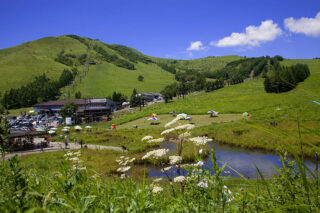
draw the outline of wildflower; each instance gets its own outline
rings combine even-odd
[[[189,140],[193,142],[196,146],[206,145],[208,141],[209,142],[213,140],[211,139],[209,139],[205,136],[201,137],[197,137],[191,138]]]
[[[157,138],[159,139],[153,139],[148,141],[148,143],[153,143],[162,142],[166,139],[162,138]]]
[[[130,160],[128,161],[131,162],[131,163],[135,161],[136,159],[137,158],[133,158]]]
[[[205,182],[199,182],[197,185],[202,188],[208,188],[208,184]]]
[[[127,171],[132,167],[128,166],[126,167],[121,167],[117,169],[117,172],[126,172]]]
[[[200,161],[196,163],[195,166],[196,166],[200,167],[204,165],[204,162],[202,161]]]
[[[126,157],[124,156],[120,156],[121,159]]]
[[[175,177],[173,181],[176,183],[182,183],[186,181],[186,180],[185,176],[179,176]]]
[[[195,126],[196,125],[188,124],[184,124],[186,125],[181,125],[174,128],[176,130],[182,129],[186,129],[189,130],[194,128]]]
[[[183,139],[191,136],[191,133],[190,132],[187,132],[183,133],[179,135],[179,139]]]
[[[149,152],[145,155],[142,158],[142,160],[149,158],[155,158],[155,159],[166,156],[169,151],[169,149],[157,149],[159,150],[154,150]]]
[[[169,171],[171,168],[171,166],[167,167],[166,167],[160,170],[164,173],[165,171]]]
[[[78,170],[86,170],[86,167],[79,167]]]
[[[180,156],[169,156],[170,162],[170,164],[176,165],[180,163],[181,163],[182,159],[182,157]]]
[[[165,131],[161,132],[161,135],[165,135],[175,130],[175,128],[170,128],[172,129],[163,130]]]
[[[154,182],[159,182],[163,180],[163,178],[157,178],[152,181]]]
[[[148,141],[149,140],[153,139],[153,136],[146,136],[141,139],[142,142],[146,140]]]
[[[152,192],[156,194],[164,190],[163,189],[163,188],[158,186],[154,186]]]
[[[165,128],[167,128],[178,121],[179,119],[180,121],[180,117],[177,117],[175,118],[171,121],[166,124],[165,123]]]
[[[77,157],[72,158],[68,159],[71,161],[75,161],[75,162],[79,161],[79,158]]]
[[[201,148],[199,151],[200,156],[203,152],[203,150]]]
[[[120,179],[124,179],[128,176],[126,174],[121,174]]]

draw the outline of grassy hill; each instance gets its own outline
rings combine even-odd
[[[314,157],[314,148],[309,143],[319,147],[320,135],[318,130],[320,127],[320,106],[309,101],[314,100],[319,100],[320,88],[320,61],[312,59],[299,60],[283,60],[282,65],[292,65],[298,63],[304,63],[309,66],[311,74],[304,82],[299,83],[296,88],[288,92],[276,94],[264,92],[263,78],[258,78],[210,92],[199,92],[188,95],[183,99],[174,99],[173,102],[167,104],[163,103],[149,106],[140,111],[124,115],[115,121],[118,125],[127,123],[130,121],[132,125],[140,118],[146,117],[153,113],[162,114],[168,114],[174,110],[178,113],[186,113],[190,115],[196,115],[205,114],[210,110],[214,110],[224,114],[238,114],[246,111],[253,115],[248,119],[243,119],[238,121],[222,123],[208,122],[207,126],[203,126],[195,130],[193,134],[200,135],[207,135],[214,138],[221,143],[226,143],[244,148],[261,149],[272,151],[278,150],[282,147],[287,147],[287,143],[291,144],[296,152],[301,154],[298,130],[298,119],[300,123],[302,141],[305,143],[304,154],[309,157]],[[271,121],[276,121],[277,126],[270,126]]]
[[[80,74],[76,78],[72,85],[63,89],[62,92],[71,92],[71,98],[73,98],[75,92],[80,91],[85,96],[104,97],[110,95],[115,91],[130,95],[133,89],[136,88],[140,91],[149,92],[160,92],[167,85],[174,81],[174,76],[157,65],[157,63],[164,63],[170,65],[175,65],[178,69],[182,69],[213,70],[223,67],[226,63],[241,58],[237,56],[211,57],[193,60],[176,60],[156,58],[147,56],[132,48],[116,45],[105,44],[99,41],[80,37],[61,36],[59,37],[49,37],[29,42],[10,48],[0,50],[0,90],[1,93],[12,88],[18,88],[30,82],[36,77],[44,73],[50,78],[54,80],[58,79],[64,69],[78,68]],[[89,54],[89,60],[97,62],[96,66],[90,66],[90,70],[87,75],[82,75],[83,65],[79,62],[79,58],[85,54]],[[56,61],[59,54],[68,55],[73,62],[72,67]],[[111,61],[104,56],[92,46],[96,46],[103,49],[106,54],[111,57]],[[131,70],[121,67],[123,64],[135,66],[135,70]],[[143,83],[137,80],[139,75],[145,76]],[[88,53],[88,48],[91,42],[91,51]]]
[[[178,68],[185,70],[190,69],[196,70],[201,72],[204,71],[215,71],[215,70],[223,68],[227,63],[237,60],[241,59],[242,57],[234,55],[229,55],[231,56],[208,57],[191,60],[180,60],[170,59],[158,58],[152,57],[153,60],[160,63],[164,63],[169,65],[173,65]]]
[[[18,46],[6,49],[0,50],[0,92],[12,88],[17,88],[33,80],[35,76],[38,76],[44,73],[49,77],[54,79],[58,78],[63,70],[69,67],[65,65],[54,61],[54,59],[61,50],[64,49],[75,54],[86,52],[87,47],[81,43],[69,37],[61,36],[63,37],[49,37],[30,42],[25,43]]]

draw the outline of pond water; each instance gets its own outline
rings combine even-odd
[[[215,148],[216,152],[216,156],[221,167],[225,163],[232,168],[247,178],[257,178],[257,172],[256,165],[263,174],[265,178],[269,178],[278,173],[272,167],[278,168],[282,167],[282,163],[279,156],[274,154],[266,153],[255,151],[250,151],[239,148],[231,147],[213,142],[207,144],[211,148]],[[148,167],[148,177],[161,177],[166,175],[161,172],[161,168]],[[166,148],[171,151],[175,151],[177,149],[177,145],[175,143],[167,142],[163,142],[161,145],[162,148]],[[222,174],[225,176],[240,177],[240,176],[230,168],[226,168],[227,173]],[[211,156],[204,161],[204,168],[211,170],[212,165]],[[305,163],[310,170],[314,171],[316,167],[316,164],[310,161],[306,161]],[[175,170],[169,173],[174,176],[178,175]]]

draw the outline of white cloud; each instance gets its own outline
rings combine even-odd
[[[203,46],[203,43],[200,41],[194,41],[196,42],[191,42],[189,47],[186,49],[189,51],[197,51],[206,49],[208,47]]]
[[[317,17],[313,18],[302,17],[299,19],[294,19],[293,17],[287,18],[284,20],[284,24],[286,28],[290,31],[294,33],[302,33],[308,36],[312,36],[317,37],[315,36],[320,36],[320,12],[315,16]]]
[[[279,36],[282,34],[282,30],[278,27],[278,25],[271,20],[262,21],[260,26],[255,26],[251,25],[247,27],[246,28],[244,33],[239,33],[233,32],[230,36],[226,37],[223,38],[216,42],[214,41],[211,42],[210,45],[219,47],[238,46],[259,46],[261,43],[274,40]]]

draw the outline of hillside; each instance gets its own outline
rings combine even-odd
[[[237,56],[211,57],[193,60],[176,60],[157,58],[147,56],[132,48],[119,45],[114,45],[106,44],[96,40],[75,36],[60,36],[58,37],[48,37],[26,43],[10,48],[0,50],[0,75],[2,76],[0,80],[0,92],[2,93],[12,88],[18,88],[30,82],[36,77],[45,73],[50,79],[57,80],[64,69],[71,69],[76,68],[78,73],[73,84],[61,90],[63,94],[61,98],[66,94],[70,93],[70,98],[73,98],[76,91],[80,91],[85,96],[96,96],[104,97],[112,94],[113,91],[121,92],[127,95],[132,93],[133,88],[146,92],[160,92],[167,85],[174,82],[174,76],[157,65],[158,63],[174,65],[179,69],[214,70],[222,68],[226,63],[241,58]],[[83,66],[86,61],[93,61],[98,64],[90,66],[89,72],[83,72],[88,69]],[[140,74],[145,78],[143,82],[136,80]]]
[[[190,69],[202,72],[214,71],[222,68],[228,63],[237,60],[241,59],[242,57],[234,55],[229,55],[231,56],[227,56],[207,57],[198,59],[190,60],[182,60],[168,59],[152,57],[152,60],[157,61],[155,62],[163,63],[174,66],[183,70],[187,70]]]
[[[213,122],[208,122],[206,127],[201,127],[194,131],[194,134],[201,135],[207,135],[214,138],[219,142],[252,149],[261,149],[275,152],[281,147],[287,146],[286,142],[290,143],[296,152],[301,154],[300,148],[297,119],[300,121],[301,137],[304,142],[319,146],[320,136],[318,129],[320,128],[320,106],[309,101],[315,100],[319,101],[320,87],[320,60],[310,59],[300,59],[298,60],[283,60],[282,65],[293,65],[299,63],[304,63],[309,66],[311,74],[304,82],[299,83],[296,88],[288,92],[278,93],[266,93],[263,84],[263,78],[259,77],[239,84],[227,86],[223,88],[209,92],[202,91],[185,96],[185,98],[176,98],[170,103],[161,103],[156,105],[152,105],[134,113],[127,114],[121,117],[115,122],[119,125],[128,123],[130,120],[132,125],[140,118],[146,117],[153,113],[162,114],[168,114],[174,110],[178,113],[186,113],[191,116],[205,114],[210,110],[218,111],[221,114],[234,114],[235,116],[240,113],[247,112],[251,114],[250,118],[237,121],[218,124]],[[314,158],[313,146],[306,145],[304,149],[304,154],[309,157]],[[272,126],[270,122],[275,122],[277,126]]]

